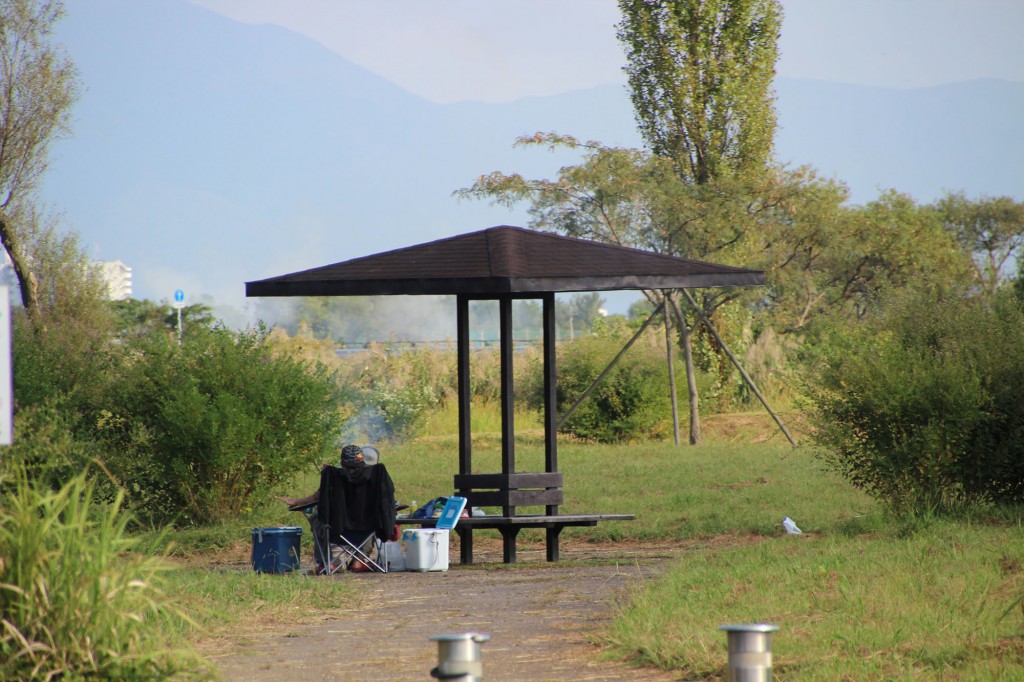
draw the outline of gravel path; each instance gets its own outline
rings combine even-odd
[[[475,537],[475,567],[459,567],[457,541],[451,549],[453,564],[447,572],[395,572],[388,574],[344,574],[330,579],[359,581],[365,599],[343,619],[251,633],[203,652],[217,665],[225,680],[430,680],[429,672],[437,663],[437,644],[428,638],[435,635],[477,632],[491,636],[481,647],[485,680],[640,680],[663,681],[680,679],[660,671],[634,668],[602,657],[602,650],[590,638],[608,622],[616,599],[658,573],[681,548],[662,544],[578,543],[562,539],[562,563],[545,563],[543,544],[519,546],[519,563],[510,568],[500,564],[501,542]]]

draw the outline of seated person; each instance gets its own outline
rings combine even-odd
[[[364,467],[368,464],[376,464],[376,461],[368,462],[362,449],[358,445],[350,444],[343,447],[341,451],[340,465],[343,469],[348,468],[352,469]],[[296,511],[305,509],[314,506],[319,502],[319,488],[305,497],[295,498],[279,496],[275,498],[288,506],[289,510]],[[329,464],[322,463],[322,469],[328,468]]]
[[[367,555],[373,546],[374,535],[381,540],[393,539],[396,531],[394,492],[393,484],[384,466],[367,466],[377,462],[375,449],[367,448],[374,455],[368,458],[362,449],[355,445],[346,445],[341,452],[340,470],[324,463],[321,474],[321,488],[302,498],[278,497],[289,509],[304,511],[315,538],[314,557],[318,573],[322,568],[317,543],[322,542],[325,524],[331,523],[332,536],[352,529],[373,530],[367,538],[364,533],[356,543]],[[332,566],[335,561],[347,562],[349,553],[332,543],[330,552]],[[331,505],[320,505],[321,490],[333,490],[330,499]],[[344,536],[350,541],[354,540],[348,531]]]

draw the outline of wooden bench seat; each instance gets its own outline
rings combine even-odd
[[[474,507],[501,507],[502,515],[471,516],[460,519],[455,529],[460,539],[460,557],[462,564],[473,564],[473,548],[472,533],[473,529],[498,529],[503,540],[503,562],[516,563],[516,539],[522,528],[544,528],[546,532],[546,555],[549,562],[559,561],[559,535],[565,526],[596,526],[599,522],[632,520],[636,517],[631,514],[559,514],[558,507],[563,501],[562,474],[558,472],[525,472],[506,474],[460,474],[455,476],[456,494],[467,499],[467,510]],[[400,524],[433,527],[437,519],[418,519],[405,517],[397,519]],[[544,514],[524,514],[516,512],[518,507],[541,507],[545,508]]]
[[[498,529],[503,539],[503,562],[508,563],[516,563],[516,538],[522,528],[543,528],[547,530],[546,557],[549,562],[559,561],[558,535],[565,526],[594,526],[603,521],[620,521],[635,520],[635,514],[558,514],[556,515],[518,515],[513,517],[495,516],[481,516],[460,518],[455,530],[460,539],[460,560],[462,564],[469,565],[473,563],[472,554],[472,529]],[[422,527],[434,527],[437,518],[424,519],[407,517],[399,517],[396,522],[402,525],[416,525]]]

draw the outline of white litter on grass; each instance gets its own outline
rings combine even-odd
[[[787,516],[782,520],[782,524],[788,534],[801,534],[802,532],[792,519]]]

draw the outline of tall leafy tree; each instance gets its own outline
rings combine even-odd
[[[178,311],[174,309],[165,301],[158,303],[149,300],[129,299],[109,302],[108,306],[114,315],[122,337],[141,337],[161,331],[173,336],[178,328]],[[197,329],[208,330],[219,321],[215,318],[213,309],[203,303],[198,303],[181,308],[182,329],[186,334]]]
[[[772,324],[778,332],[795,332],[807,329],[815,319],[827,313],[832,321],[857,322],[875,312],[884,291],[902,288],[933,279],[949,282],[966,282],[969,278],[970,264],[968,255],[941,226],[934,211],[919,205],[909,196],[890,190],[863,206],[847,206],[845,190],[830,182],[812,179],[805,183],[799,205],[781,207],[775,214],[774,238],[768,242],[769,258],[769,285],[764,302]]]
[[[735,199],[748,193],[731,183],[753,181],[764,173],[771,158],[776,123],[772,85],[782,13],[777,0],[619,0],[622,16],[618,36],[626,51],[626,71],[638,127],[649,149],[657,156],[671,160],[675,174],[685,185],[713,189],[697,195],[698,200],[712,200],[725,221],[703,221],[709,243],[738,244],[751,220],[741,215],[728,215],[737,205]],[[691,444],[701,441],[689,333],[681,333],[690,395]],[[710,306],[706,295],[700,303],[706,312],[722,303],[716,294]],[[713,186],[717,182],[727,183],[720,192]],[[761,203],[755,199],[747,204],[753,207]]]
[[[594,323],[601,315],[601,310],[606,301],[596,292],[573,294],[564,304],[556,307],[556,323],[562,330],[564,334],[567,330],[570,338],[586,333],[593,329]]]
[[[750,181],[728,178],[701,185],[683,181],[674,170],[671,160],[642,150],[606,147],[596,142],[582,142],[568,135],[540,134],[518,138],[517,146],[559,148],[580,151],[583,157],[578,165],[563,167],[554,179],[528,179],[516,174],[491,173],[480,177],[473,185],[455,193],[465,198],[486,198],[509,207],[523,200],[531,203],[532,227],[557,231],[575,237],[591,239],[678,256],[748,266],[766,266],[764,259],[769,253],[764,240],[753,236],[769,232],[774,213],[798,201],[804,177],[799,173],[767,173]],[[737,290],[710,289],[702,292],[699,303],[708,316],[742,294]],[[689,361],[687,365],[693,442],[700,441],[695,375]],[[679,331],[685,360],[693,356],[687,350],[690,335]],[[645,292],[652,304],[660,301],[661,292]]]
[[[28,207],[18,225],[22,252],[32,268],[36,285],[36,301],[31,317],[24,311],[14,311],[14,384],[16,403],[23,408],[49,399],[70,398],[72,404],[89,403],[102,388],[106,375],[116,360],[109,351],[114,323],[106,302],[107,284],[98,266],[91,262],[74,232],[62,231],[55,219]]]
[[[50,319],[72,317],[85,321],[104,316],[108,285],[98,264],[91,260],[77,233],[62,228],[58,216],[38,210],[36,206],[28,205],[20,215],[19,230],[22,253],[31,264],[36,285],[35,298],[37,312],[44,313]]]
[[[33,195],[48,165],[48,150],[52,141],[69,132],[71,108],[78,95],[77,73],[64,52],[50,42],[52,27],[64,12],[60,0],[0,0],[0,239],[12,262],[26,310],[33,314],[39,303],[39,282],[35,264],[26,252],[25,223],[31,220]]]
[[[623,17],[617,34],[627,53],[626,71],[638,127],[652,153],[672,159],[677,174],[686,181],[701,184],[739,173],[762,171],[770,160],[776,123],[772,85],[782,13],[777,0],[620,0],[619,5]]]
[[[768,267],[778,235],[774,231],[778,213],[799,202],[802,174],[782,172],[771,165],[775,118],[772,85],[781,17],[777,0],[619,0],[622,17],[617,34],[627,53],[626,71],[638,126],[650,151],[615,149],[552,134],[520,138],[517,144],[561,146],[582,150],[585,157],[579,165],[562,169],[555,180],[530,181],[517,175],[489,174],[461,192],[463,196],[485,196],[509,204],[526,199],[532,202],[533,225],[569,234],[691,258],[755,267]],[[691,443],[700,441],[696,388],[689,333],[680,329],[690,391]],[[736,291],[708,290],[698,293],[696,303],[708,317],[741,294]],[[653,303],[662,293],[647,292]]]

